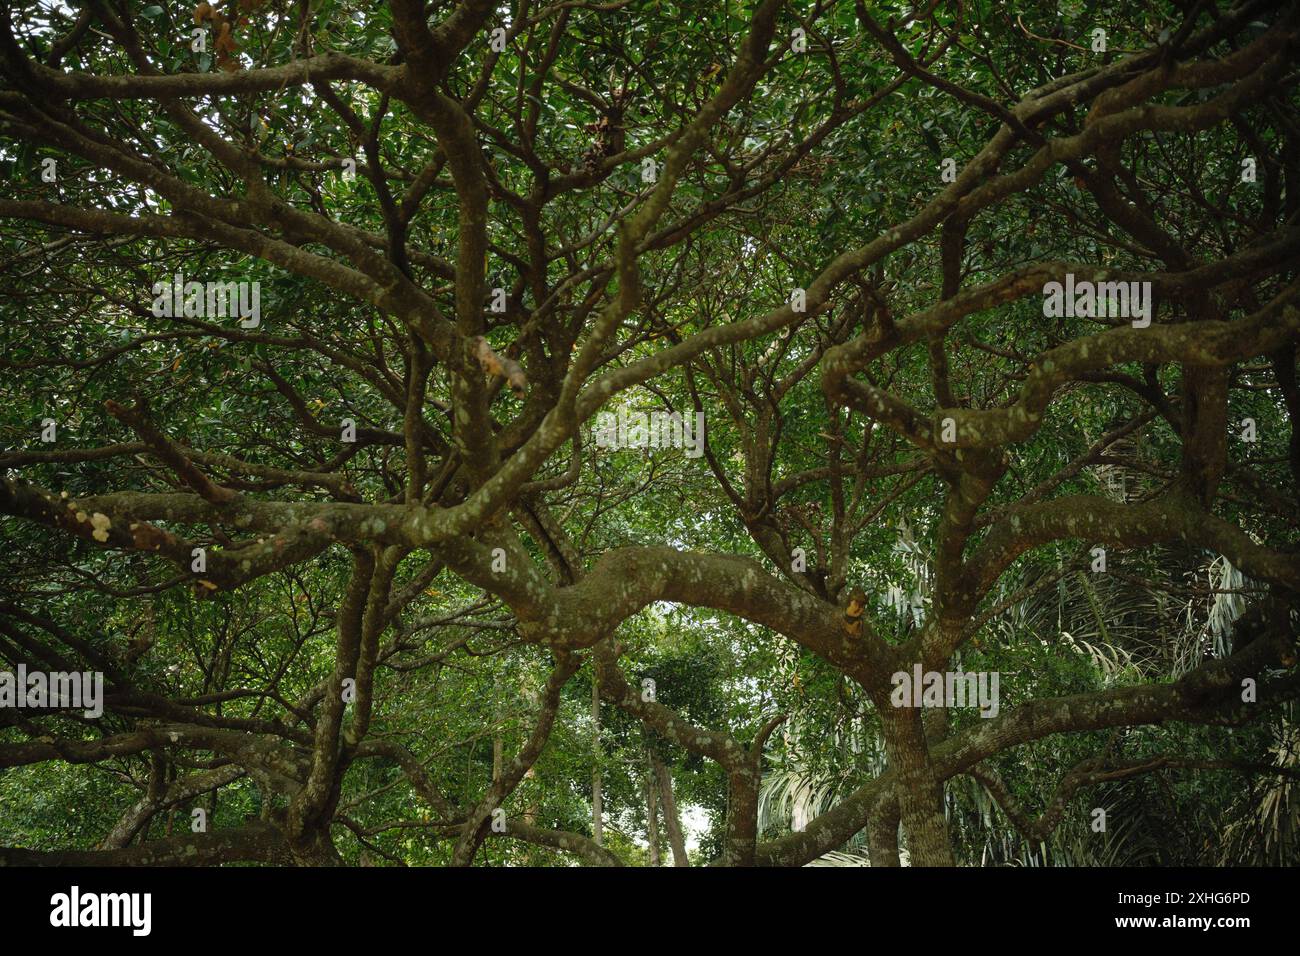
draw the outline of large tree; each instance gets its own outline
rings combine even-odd
[[[0,660],[34,670],[102,671],[108,684],[102,719],[61,708],[0,710],[0,784],[25,814],[0,862],[142,863],[565,860],[602,864],[687,857],[682,806],[714,824],[695,856],[733,865],[803,865],[866,835],[872,865],[961,861],[944,796],[970,777],[1029,840],[1089,811],[1075,795],[1131,778],[1289,780],[1297,769],[1258,729],[1300,694],[1293,644],[1299,587],[1300,390],[1296,378],[1300,244],[1300,7],[1279,1],[1033,4],[1015,15],[996,2],[465,0],[241,0],[196,6],[93,0],[80,5],[10,2],[0,23],[0,268],[2,272]],[[763,774],[795,757],[834,766],[838,791],[812,818],[771,823]],[[1001,675],[995,709],[900,706],[898,677],[917,670]],[[1086,595],[1112,669],[1091,667],[1062,611],[1066,584]],[[55,827],[49,805],[81,796],[92,824]],[[635,447],[642,412],[678,447]]]

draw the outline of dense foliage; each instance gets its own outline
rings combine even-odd
[[[215,3],[7,3],[0,36],[0,670],[103,673],[103,716],[65,707],[0,707],[0,863],[753,864],[989,865],[1292,864],[1297,855],[1300,390],[1296,377],[1300,243],[1300,7],[1283,2],[950,2],[601,0],[221,0]],[[898,706],[896,676],[914,671],[997,676],[991,707]],[[1125,283],[1124,310],[1052,303],[1052,285]],[[637,425],[666,426],[650,448]]]

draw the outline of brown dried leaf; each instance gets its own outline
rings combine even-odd
[[[527,379],[522,367],[514,360],[496,353],[484,338],[480,336],[476,341],[476,356],[483,370],[490,375],[503,377],[514,394],[522,398],[526,391]]]

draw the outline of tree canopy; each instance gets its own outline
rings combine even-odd
[[[1283,2],[895,0],[220,0],[212,4],[11,2],[0,29],[0,676],[0,863],[646,865],[1296,863],[1300,832],[1296,642],[1300,605],[1300,305],[1300,6]],[[102,676],[102,711],[32,694],[19,674]]]

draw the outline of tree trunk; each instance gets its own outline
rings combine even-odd
[[[656,758],[652,758],[656,777],[658,781],[660,801],[662,805],[666,831],[675,867],[688,867],[689,863],[680,817],[675,799],[671,774],[667,767]]]
[[[592,824],[593,840],[598,846],[603,845],[603,804],[601,784],[600,757],[600,696],[598,676],[593,672],[591,712],[594,738],[593,747],[596,762],[592,773]]]
[[[955,866],[943,810],[943,793],[931,766],[919,709],[886,707],[881,712],[887,754],[890,765],[896,775],[900,816],[906,836],[911,865],[916,866]]]
[[[724,848],[724,864],[730,866],[754,866],[757,832],[758,797],[761,776],[756,766],[750,766],[729,773],[729,793],[727,827]]]
[[[873,809],[868,819],[867,831],[870,863],[872,867],[897,867],[901,865],[899,850],[899,808],[895,801],[885,798]]]
[[[333,844],[328,829],[320,829],[306,834],[289,844],[289,851],[293,861],[297,866],[317,867],[342,865],[343,861]]]
[[[657,867],[662,865],[660,846],[660,836],[658,820],[657,782],[653,775],[653,767],[652,760],[648,756],[649,772],[642,780],[642,789],[646,804],[647,822],[647,836],[650,866]]]

